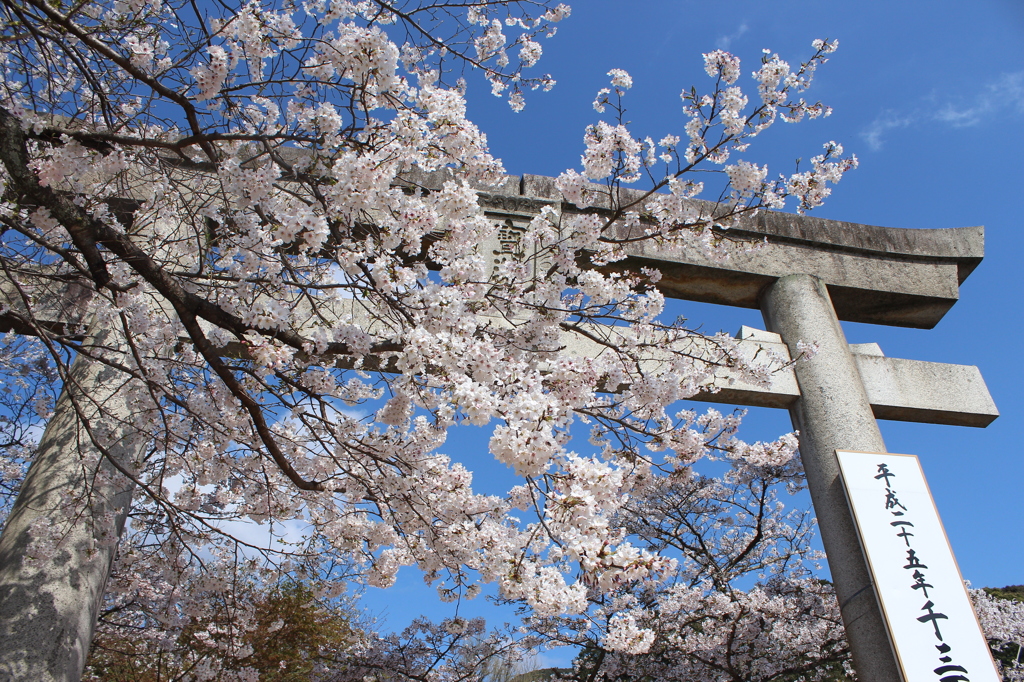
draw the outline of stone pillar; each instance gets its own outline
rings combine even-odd
[[[810,360],[797,362],[794,368],[801,395],[791,410],[792,423],[799,432],[800,453],[853,657],[854,667],[861,682],[899,682],[902,678],[843,487],[835,450],[885,452],[885,446],[870,406],[865,390],[824,283],[810,275],[792,275],[781,278],[766,291],[761,300],[762,312],[768,329],[780,334],[794,358],[798,355],[797,342],[818,343],[818,351]]]
[[[79,681],[87,656],[107,580],[131,501],[132,485],[95,446],[98,441],[109,455],[129,467],[139,460],[146,442],[124,421],[131,415],[124,398],[130,377],[105,363],[81,355],[73,361],[68,377],[0,539],[0,681],[22,680],[36,682]],[[28,560],[33,523],[49,520],[62,539],[55,554],[37,561]],[[123,364],[127,357],[116,345],[119,333],[94,327],[85,343],[92,353]],[[75,495],[76,518],[68,518],[63,496]]]

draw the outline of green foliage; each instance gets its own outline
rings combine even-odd
[[[990,643],[990,647],[993,657],[1007,667],[1011,667],[1020,663],[1024,657],[1024,653],[1020,644],[1011,642],[1002,644],[1002,645]]]
[[[247,642],[253,649],[253,655],[239,661],[239,665],[254,668],[260,672],[260,679],[270,682],[296,682],[308,680],[316,665],[333,660],[338,652],[347,648],[358,638],[358,633],[352,628],[349,615],[328,608],[319,602],[310,586],[297,582],[290,582],[276,588],[264,599],[257,603],[257,628],[248,635]]]
[[[990,595],[994,597],[1016,601],[1024,602],[1024,585],[1012,585],[1000,588],[991,588],[987,587],[982,589]]]

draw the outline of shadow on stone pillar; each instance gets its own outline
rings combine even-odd
[[[79,355],[71,365],[67,380],[40,441],[37,452],[0,537],[0,680],[79,681],[85,664],[104,591],[130,505],[133,485],[102,453],[96,442],[123,466],[132,469],[140,459],[147,440],[130,427],[131,413],[125,402],[126,389],[132,380],[127,374],[99,360]],[[122,365],[127,361],[120,334],[94,323],[83,346],[92,354]],[[32,541],[48,532],[60,540],[56,548],[31,559]],[[77,516],[68,518],[69,508],[74,508]]]

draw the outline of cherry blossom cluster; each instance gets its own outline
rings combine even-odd
[[[557,185],[566,200],[579,207],[600,206],[614,210],[614,232],[641,233],[665,250],[702,248],[713,258],[727,257],[720,231],[733,225],[743,214],[763,209],[782,209],[792,197],[800,214],[819,206],[843,175],[857,166],[856,156],[845,157],[842,146],[832,141],[825,145],[825,152],[812,158],[811,170],[770,178],[767,166],[733,156],[747,151],[752,139],[767,130],[780,116],[786,123],[829,114],[828,107],[792,97],[808,88],[815,70],[837,48],[837,42],[814,41],[815,55],[794,70],[776,55],[765,55],[760,69],[753,74],[761,103],[753,108],[738,83],[741,73],[740,58],[720,49],[704,55],[705,71],[717,81],[714,93],[700,95],[696,89],[682,91],[685,135],[669,134],[656,143],[651,138],[634,138],[625,123],[624,94],[632,85],[632,78],[620,68],[609,72],[612,87],[599,90],[593,106],[601,114],[610,108],[618,120],[611,122],[601,120],[585,129],[586,150],[582,158],[582,172],[568,170],[559,177]],[[729,199],[726,205],[699,202],[706,184],[685,177],[697,169],[723,175],[723,182],[712,185]],[[601,236],[604,247],[593,249],[596,264],[619,260],[625,253],[614,247],[619,240],[606,227]],[[621,185],[635,183],[643,178],[650,182],[652,191],[620,193]]]
[[[800,489],[802,478],[791,440],[750,445],[735,439],[735,423],[684,415],[717,430],[704,432],[710,458],[729,461],[726,476],[699,474],[695,467],[677,460],[673,475],[647,478],[636,488],[618,520],[628,532],[662,554],[674,554],[680,558],[675,566],[658,574],[658,580],[620,581],[615,589],[592,590],[587,619],[564,616],[533,619],[531,627],[552,642],[573,642],[582,648],[573,673],[563,679],[611,680],[615,679],[718,680],[729,670],[729,679],[767,681],[799,675],[811,680],[832,678],[847,667],[849,655],[834,594],[828,583],[813,577],[810,572],[821,556],[809,546],[814,523],[807,514],[786,510],[777,496],[783,488]],[[755,581],[753,588],[739,589],[736,583]]]
[[[969,594],[980,624],[988,642],[995,655],[996,662],[1005,682],[1019,682],[1024,679],[1024,601],[996,597],[981,589],[970,589]]]

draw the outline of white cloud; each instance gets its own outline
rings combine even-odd
[[[214,524],[222,531],[237,540],[253,547],[279,551],[288,549],[288,543],[300,543],[307,539],[310,533],[310,525],[303,521],[294,520],[274,523],[258,523],[245,519],[238,520],[227,520]],[[248,552],[243,548],[243,554]]]
[[[939,102],[933,102],[908,115],[889,110],[884,111],[860,134],[872,151],[879,151],[883,145],[883,135],[891,130],[910,126],[914,122],[935,122],[955,128],[973,127],[997,118],[1024,114],[1024,72],[1004,73],[982,86],[973,95]]]
[[[243,516],[243,518],[210,519],[211,525],[227,535],[249,546],[240,548],[242,556],[250,556],[257,552],[256,548],[274,551],[284,551],[289,549],[289,543],[302,543],[310,534],[310,524],[302,520],[279,521],[272,524],[267,522],[259,523]],[[162,484],[171,500],[184,486],[184,476],[177,474],[164,479]],[[201,493],[213,492],[214,485],[198,486]],[[209,548],[199,547],[199,553],[204,556],[209,556]],[[221,511],[229,513],[235,510],[235,505],[230,505]],[[128,522],[131,528],[131,518]]]
[[[723,50],[728,50],[733,42],[737,40],[745,34],[749,29],[748,23],[742,23],[734,33],[718,37],[715,43],[716,47]]]
[[[865,140],[872,151],[877,151],[881,149],[883,145],[882,138],[885,133],[891,130],[909,126],[912,120],[910,116],[901,116],[890,110],[886,110],[881,113],[870,125],[866,130],[861,133],[861,137]]]
[[[977,125],[990,118],[1005,113],[1024,113],[1024,71],[1020,72],[1001,74],[996,80],[985,85],[981,92],[966,103],[946,103],[935,115],[935,119],[949,124],[955,127],[967,127]]]

